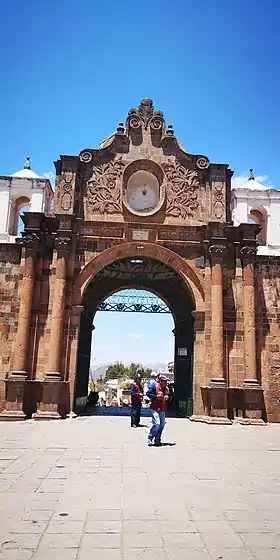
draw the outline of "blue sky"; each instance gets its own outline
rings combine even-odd
[[[174,352],[174,337],[172,333],[174,326],[172,315],[166,314],[159,315],[155,314],[133,313],[103,312],[98,312],[95,317],[94,324],[95,328],[92,341],[92,365],[114,361],[125,361],[129,363],[133,362],[149,364],[160,363],[166,363],[173,360]]]
[[[280,107],[279,102],[280,77],[279,68],[280,53],[279,30],[280,6],[277,0],[168,0],[152,0],[148,3],[126,0],[97,2],[85,0],[81,4],[72,0],[49,0],[45,2],[31,0],[27,2],[5,3],[1,7],[2,24],[0,39],[2,57],[0,97],[0,174],[9,174],[22,167],[27,154],[31,156],[33,169],[40,174],[53,172],[52,162],[61,154],[74,154],[86,147],[93,147],[116,128],[119,121],[124,120],[130,108],[137,105],[143,96],[152,97],[156,108],[164,112],[167,123],[172,123],[176,134],[188,151],[205,154],[213,161],[229,163],[238,177],[246,173],[249,167],[276,187],[280,187],[279,154]],[[121,324],[126,333],[135,332],[140,316],[122,315]],[[162,317],[158,317],[158,337],[165,340],[170,329],[163,327]],[[147,339],[155,328],[151,318],[147,317]],[[126,358],[127,346],[123,341],[119,343]],[[143,347],[143,357],[151,353]],[[155,360],[161,359],[155,349]]]

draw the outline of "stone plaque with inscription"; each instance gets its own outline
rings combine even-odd
[[[148,241],[149,239],[149,230],[133,230],[132,233],[132,239],[136,241]]]

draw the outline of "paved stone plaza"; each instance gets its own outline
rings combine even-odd
[[[0,529],[1,545],[0,560],[83,560],[94,558],[101,560],[280,560],[280,426],[248,427],[238,425],[226,426],[214,426],[193,423],[183,419],[168,419],[164,441],[177,444],[158,448],[147,448],[146,443],[147,427],[131,430],[128,418],[114,417],[91,417],[46,423],[30,421],[19,423],[0,423],[1,448],[0,453]]]

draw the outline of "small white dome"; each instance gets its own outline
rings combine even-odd
[[[242,181],[239,182],[231,188],[234,190],[238,189],[256,191],[262,191],[271,190],[271,187],[265,185],[256,180],[254,176],[253,171],[254,170],[250,169],[250,174],[248,179],[247,180],[244,176],[244,182]]]
[[[266,186],[267,185],[262,184],[254,179],[249,179],[245,184],[244,188],[251,190],[256,191],[270,190],[270,187]]]
[[[38,174],[31,170],[30,165],[30,157],[27,157],[26,160],[24,167],[24,168],[16,172],[11,175],[12,177],[16,177],[30,179],[38,179],[40,178]]]
[[[41,178],[36,173],[30,170],[26,169],[23,169],[16,172],[11,175],[12,177],[27,178],[32,178],[36,179]]]

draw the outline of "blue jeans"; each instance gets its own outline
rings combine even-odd
[[[161,436],[165,426],[165,412],[163,411],[156,411],[152,410],[152,425],[148,435],[148,440],[150,441],[155,440],[155,443],[159,443],[161,440]]]
[[[140,422],[141,408],[141,402],[137,403],[134,403],[131,408],[131,426],[139,426]]]

